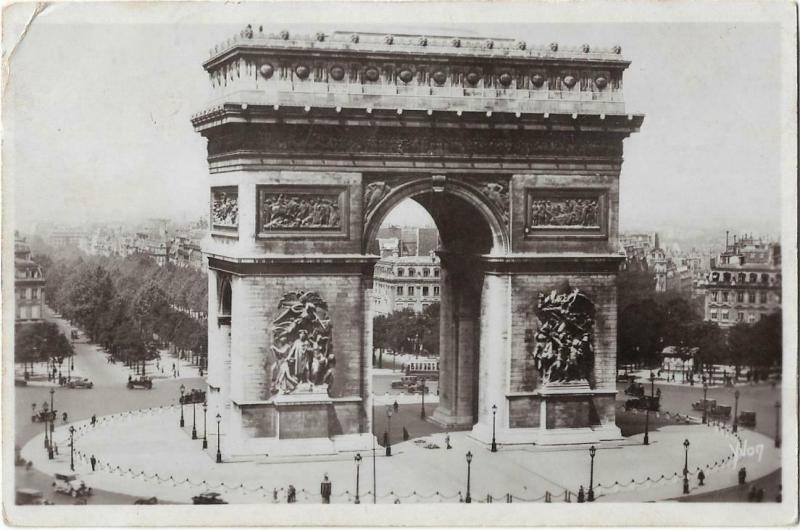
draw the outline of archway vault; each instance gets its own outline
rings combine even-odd
[[[446,248],[449,235],[459,232],[458,221],[459,214],[468,211],[478,214],[483,223],[473,224],[461,233],[471,232],[474,237],[470,249],[447,249],[458,251],[468,250],[474,252],[480,248],[479,252],[494,255],[504,255],[510,252],[511,243],[508,225],[509,213],[508,179],[502,176],[494,179],[444,176],[440,175],[421,176],[412,178],[382,175],[365,178],[364,189],[364,205],[365,219],[362,244],[363,251],[367,252],[371,243],[376,237],[381,224],[391,210],[406,199],[413,199],[422,205],[434,220],[442,235]],[[473,223],[479,220],[471,219]]]

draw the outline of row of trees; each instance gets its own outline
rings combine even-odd
[[[416,313],[410,309],[394,312],[388,315],[381,315],[374,318],[373,323],[373,344],[374,348],[390,349],[396,352],[409,353],[425,352],[439,354],[439,323],[440,305],[436,303],[430,305],[422,313]]]
[[[619,347],[618,363],[623,364],[638,364],[657,367],[661,361],[660,354],[665,346],[699,347],[694,369],[701,370],[704,364],[731,364],[737,367],[764,368],[780,366],[782,354],[781,311],[764,317],[754,324],[739,323],[728,329],[721,328],[716,322],[704,321],[702,300],[693,299],[679,293],[655,293],[653,289],[653,274],[646,271],[628,271],[620,273],[618,307]]]
[[[59,330],[56,324],[49,322],[35,322],[37,323],[16,324],[15,329],[15,362],[23,364],[26,372],[33,373],[35,363],[61,364],[64,360],[68,360],[74,353],[72,345],[65,335]]]
[[[130,364],[141,363],[157,358],[159,344],[172,344],[176,350],[205,357],[207,349],[207,330],[205,324],[172,307],[176,306],[202,311],[206,308],[207,279],[202,273],[169,265],[160,268],[150,257],[135,254],[124,258],[83,256],[72,253],[36,259],[44,266],[47,281],[45,289],[47,302],[71,321],[77,323],[93,342],[101,344],[114,358]]]

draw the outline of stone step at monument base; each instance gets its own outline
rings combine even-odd
[[[593,444],[611,447],[622,444],[624,440],[618,427],[614,426],[599,425],[581,428],[560,428],[544,430],[540,428],[498,429],[495,433],[495,439],[498,446],[519,445],[554,446],[563,446]],[[476,424],[470,433],[469,437],[483,444],[490,445],[492,440],[492,427]]]
[[[265,459],[269,462],[302,459],[307,462],[315,459],[330,460],[340,457],[351,458],[350,453],[371,451],[374,443],[377,450],[384,450],[378,444],[376,439],[371,434],[349,434],[335,436],[331,438],[324,437],[308,438],[253,438],[247,439],[224,456],[225,461],[241,461]]]

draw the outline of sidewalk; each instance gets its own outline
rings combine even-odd
[[[201,451],[201,440],[191,440],[191,420],[183,430],[178,427],[179,407],[169,407],[128,412],[101,418],[96,428],[79,421],[76,425],[76,471],[91,487],[178,502],[190,502],[191,496],[208,489],[219,491],[229,503],[270,503],[276,493],[281,503],[290,484],[298,490],[298,502],[319,503],[319,481],[326,472],[334,483],[333,503],[353,502],[355,494],[355,465],[352,454],[289,459],[264,457],[245,462],[215,464],[216,436],[209,436],[209,451]],[[473,502],[483,502],[489,494],[500,503],[510,493],[515,503],[543,501],[548,493],[554,502],[561,502],[568,496],[573,500],[580,484],[587,488],[590,460],[586,446],[547,447],[525,446],[501,447],[499,453],[490,453],[487,447],[469,438],[466,432],[450,433],[453,450],[446,450],[443,433],[393,445],[393,457],[384,457],[380,448],[375,459],[378,502],[455,502],[466,492],[466,451],[472,452],[471,487]],[[622,444],[599,445],[594,464],[595,492],[598,501],[644,501],[670,499],[680,495],[684,454],[683,439],[690,439],[689,465],[692,492],[703,492],[736,485],[736,471],[746,464],[749,481],[765,475],[780,467],[780,455],[767,437],[748,431],[741,431],[742,446],[730,433],[708,426],[682,425],[666,427],[651,433],[651,445],[641,446],[641,436],[630,437]],[[40,434],[23,447],[21,455],[47,474],[69,469],[68,426],[57,428],[55,438],[63,452],[55,461],[47,460]],[[362,454],[359,495],[366,500],[372,494],[372,461],[369,452]],[[694,474],[701,465],[708,479],[699,491]],[[92,473],[87,459],[94,454],[101,464]],[[224,432],[220,441],[225,446]]]

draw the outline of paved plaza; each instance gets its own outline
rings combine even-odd
[[[287,489],[291,484],[298,491],[297,502],[320,503],[319,484],[326,472],[334,484],[333,503],[355,502],[357,469],[352,454],[298,458],[265,457],[220,464],[215,464],[216,433],[209,431],[209,450],[201,451],[201,440],[191,440],[191,418],[182,430],[179,426],[179,406],[153,408],[101,417],[95,428],[85,421],[76,423],[76,472],[93,488],[180,503],[190,502],[192,496],[207,490],[219,491],[229,503],[285,502]],[[587,446],[572,446],[546,449],[529,446],[502,447],[496,454],[461,432],[450,434],[453,449],[447,451],[443,434],[439,433],[393,445],[393,457],[385,457],[379,446],[376,453],[377,502],[457,502],[466,498],[466,452],[472,452],[471,495],[473,502],[486,502],[489,495],[496,502],[505,502],[509,493],[514,502],[575,500],[580,485],[588,489],[590,458]],[[681,497],[685,439],[690,439],[689,464],[691,492],[697,494],[734,486],[739,467],[746,466],[749,479],[756,479],[772,472],[780,466],[779,453],[766,436],[742,429],[738,438],[725,429],[701,425],[675,425],[652,432],[650,446],[641,445],[641,434],[619,443],[600,446],[595,457],[594,478],[596,501],[646,501]],[[44,435],[37,435],[23,448],[22,455],[47,474],[68,471],[69,465],[67,424],[56,429],[55,439],[64,450],[51,462],[41,449]],[[359,489],[361,502],[372,502],[373,474],[371,454],[361,454]],[[706,477],[705,486],[698,486],[697,469],[702,468]],[[89,459],[92,454],[100,463],[92,473]]]

